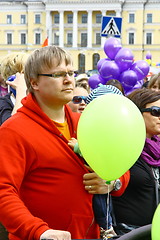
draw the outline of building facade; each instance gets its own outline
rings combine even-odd
[[[48,35],[49,45],[57,45],[64,48],[70,52],[73,56],[75,69],[80,72],[84,72],[91,69],[96,69],[96,66],[99,59],[106,57],[103,48],[106,37],[101,37],[102,20],[102,16],[122,17],[122,25],[121,38],[122,46],[131,49],[134,55],[135,60],[144,60],[147,52],[151,53],[153,63],[160,63],[160,0],[75,0],[28,0],[24,1],[18,0],[13,1],[9,0],[4,1],[0,0],[0,58],[13,51],[21,51],[30,52],[40,47]]]

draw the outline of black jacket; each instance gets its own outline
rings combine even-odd
[[[12,109],[13,111],[14,106],[12,102],[10,97],[10,93],[6,94],[4,97],[0,97],[0,125],[10,117],[11,117]]]
[[[117,223],[123,223],[132,225],[141,226],[149,224],[151,224],[154,213],[157,206],[156,203],[155,182],[152,170],[150,165],[149,165],[141,158],[138,159],[138,160],[133,166],[130,170],[130,181],[123,195],[119,197],[112,197],[113,205],[115,216]]]

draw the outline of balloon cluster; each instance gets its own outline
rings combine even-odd
[[[95,74],[90,77],[88,81],[89,81],[89,84],[92,89],[96,88],[100,83],[102,84],[106,84],[108,80],[112,79],[116,79],[120,81],[124,89],[126,95],[133,91],[134,89],[139,88],[143,85],[143,80],[147,75],[149,71],[149,64],[145,61],[144,60],[134,61],[134,56],[131,50],[127,48],[123,48],[119,39],[113,37],[109,37],[106,41],[104,45],[104,51],[107,56],[107,58],[100,59],[97,64],[97,67],[99,74]]]

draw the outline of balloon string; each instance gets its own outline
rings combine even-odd
[[[108,189],[107,193],[107,197],[106,201],[107,207],[107,216],[106,214],[107,226],[106,225],[108,231],[109,227],[109,209],[110,211],[109,207],[110,201],[109,190],[109,186],[111,183],[111,181],[106,181],[106,183],[108,188],[107,191]]]
[[[109,192],[109,185],[106,186],[108,186],[107,199],[106,198],[107,204],[107,231],[109,228],[109,205],[110,201]]]

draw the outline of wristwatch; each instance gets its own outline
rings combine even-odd
[[[120,190],[120,189],[122,185],[121,181],[119,180],[121,179],[116,179],[113,186],[113,188],[114,186],[113,191],[117,191]]]

